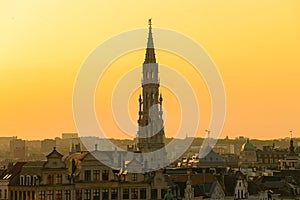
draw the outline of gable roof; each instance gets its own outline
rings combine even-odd
[[[54,147],[52,152],[50,153],[46,156],[48,158],[46,159],[51,158],[60,158],[60,160],[63,156],[63,155],[59,153],[56,149],[56,147]]]
[[[31,161],[33,162],[29,162],[24,165],[20,173],[20,175],[39,175],[41,174],[41,170],[43,166],[45,163],[45,161]]]

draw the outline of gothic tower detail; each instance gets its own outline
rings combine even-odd
[[[164,124],[162,116],[163,112],[162,107],[163,100],[162,96],[159,91],[160,84],[158,74],[158,64],[156,61],[155,52],[152,34],[152,28],[151,19],[149,19],[149,26],[148,39],[146,51],[145,58],[142,68],[142,93],[139,98],[139,114],[138,123],[139,127],[137,133],[137,147],[140,152],[152,152],[159,149],[163,148],[165,146],[164,141],[165,137],[164,128]]]

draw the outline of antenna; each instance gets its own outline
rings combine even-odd
[[[207,137],[210,138],[210,133],[211,131],[207,129],[204,131],[207,132]]]

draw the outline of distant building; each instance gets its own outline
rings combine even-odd
[[[235,154],[226,154],[222,155],[222,156],[225,162],[226,167],[237,168],[239,164],[239,156]]]
[[[26,156],[25,140],[19,139],[14,139],[10,141],[10,148],[11,158],[19,160],[25,160]]]
[[[178,200],[179,199],[185,194],[186,194],[188,188],[190,194],[193,193],[195,198],[194,199],[206,198],[211,199],[223,199],[225,198],[225,194],[223,189],[221,185],[215,176],[209,173],[201,173],[197,174],[170,174],[170,178],[173,183],[178,187],[176,196]],[[188,186],[191,185],[191,188]]]
[[[210,168],[208,169],[217,168],[225,168],[225,162],[224,158],[220,155],[216,153],[215,153],[213,149],[211,149],[209,153],[204,157],[199,159],[198,167],[201,168]]]
[[[227,143],[229,144],[216,144],[213,149],[214,149],[215,152],[222,155],[223,154],[234,154],[234,144],[233,144]]]
[[[279,160],[284,160],[287,153],[288,152],[284,149],[276,149],[274,145],[272,146],[263,146],[263,148],[262,150],[258,149],[256,152],[257,156],[257,160],[258,166],[262,167],[263,168],[277,169],[279,165]]]
[[[56,148],[56,141],[52,139],[44,139],[46,140],[42,140],[41,143],[41,151],[42,153],[47,155],[48,154],[52,151],[55,146]]]
[[[78,138],[78,133],[62,133],[62,139],[74,139]]]
[[[248,167],[252,167],[256,166],[257,162],[256,149],[254,145],[250,143],[250,141],[248,138],[247,140],[242,146],[240,154],[240,166],[243,167],[247,168]]]
[[[261,176],[255,180],[255,184],[257,185],[265,191],[272,191],[273,194],[277,194],[284,197],[295,197],[300,194],[299,186],[297,186],[296,181],[291,177],[285,176],[287,177],[277,176]]]
[[[300,164],[299,155],[296,151],[296,147],[295,149],[294,144],[293,138],[291,138],[290,141],[289,151],[285,159],[279,160],[280,168],[281,169],[290,169],[288,170],[300,169]]]

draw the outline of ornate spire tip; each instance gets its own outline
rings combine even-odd
[[[151,17],[148,21],[149,26],[153,25],[152,24],[152,19]]]

